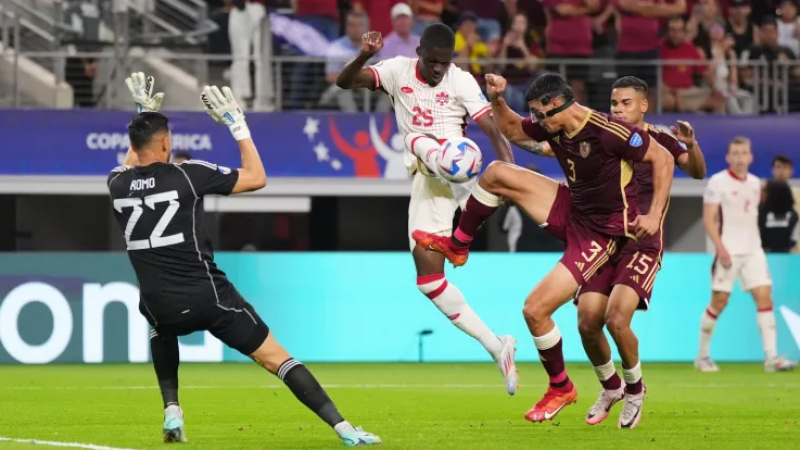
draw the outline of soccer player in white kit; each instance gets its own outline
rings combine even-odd
[[[761,198],[761,184],[759,178],[749,173],[748,170],[753,158],[749,139],[737,136],[729,144],[726,156],[729,168],[712,176],[709,181],[704,194],[703,222],[707,232],[715,247],[715,257],[712,272],[712,299],[701,319],[700,348],[695,364],[696,368],[703,372],[714,372],[720,370],[710,357],[710,343],[717,319],[727,305],[734,283],[738,279],[743,290],[752,294],[757,306],[757,322],[762,338],[765,355],[765,370],[769,372],[789,370],[797,366],[797,362],[789,361],[777,355],[777,333],[771,293],[772,283],[765,252],[762,248],[758,222],[758,208]]]
[[[500,160],[513,163],[511,149],[496,127],[491,116],[491,106],[486,100],[473,76],[452,64],[455,40],[453,30],[442,24],[434,24],[425,29],[417,49],[418,58],[395,57],[368,67],[363,67],[384,46],[380,32],[367,32],[362,39],[362,48],[354,60],[350,61],[338,76],[337,86],[347,89],[360,88],[381,89],[391,97],[399,130],[406,142],[405,162],[413,179],[409,210],[408,237],[417,272],[417,286],[454,325],[481,343],[497,364],[505,379],[507,392],[512,396],[517,388],[517,371],[514,360],[516,341],[510,336],[496,336],[468,305],[459,289],[447,281],[444,274],[444,255],[418,247],[411,237],[412,230],[419,229],[438,234],[451,234],[455,210],[466,203],[470,186],[451,184],[436,175],[435,159],[440,140],[465,134],[469,115],[490,140]]]

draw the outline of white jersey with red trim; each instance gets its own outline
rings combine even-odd
[[[368,68],[373,72],[375,80],[374,89],[382,89],[392,98],[399,132],[404,136],[411,132],[431,134],[440,139],[466,135],[467,115],[476,121],[491,111],[491,107],[473,76],[452,64],[440,83],[435,86],[430,86],[424,81],[419,72],[419,60],[400,56],[382,61]],[[416,166],[416,159],[407,148],[404,157],[406,167],[412,168]]]
[[[719,205],[720,209],[719,217],[722,243],[730,255],[747,255],[762,251],[761,240],[758,224],[758,211],[761,195],[761,183],[758,177],[748,173],[745,178],[740,178],[728,169],[714,175],[710,178],[704,194],[704,204]]]

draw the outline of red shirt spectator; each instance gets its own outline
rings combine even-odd
[[[299,17],[314,16],[324,16],[339,20],[339,11],[337,3],[337,0],[297,0],[295,16]]]
[[[457,6],[460,11],[471,11],[476,14],[477,17],[487,19],[499,19],[503,6],[501,0],[457,0]]]
[[[730,6],[729,0],[716,0],[717,6],[726,19],[728,16],[728,10]],[[691,13],[694,8],[695,4],[701,0],[688,0],[687,9],[687,14],[691,14]]]
[[[659,44],[660,19],[664,19],[685,13],[686,7],[686,0],[613,0],[619,15],[617,49],[617,53],[641,53],[655,50]]]
[[[704,73],[707,69],[706,66],[696,65],[682,65],[665,65],[662,70],[662,76],[663,84],[670,88],[679,89],[687,89],[695,86],[695,75]],[[669,38],[664,40],[660,47],[661,60],[684,60],[703,61],[701,54],[697,47],[693,44],[685,40],[676,45]]]
[[[441,11],[437,9],[428,8],[427,4],[444,5],[446,4],[446,0],[419,0],[415,1],[411,0],[410,4],[415,11],[416,15],[425,17],[426,16],[431,16],[440,17]]]
[[[546,39],[546,51],[548,55],[569,56],[588,56],[592,54],[592,28],[585,0],[543,0],[547,16]],[[579,13],[585,10],[584,14]]]
[[[370,17],[370,30],[381,32],[384,37],[389,35],[392,31],[392,24],[390,14],[391,8],[397,3],[401,2],[403,0],[361,0],[353,3],[355,4],[360,4],[362,9]]]

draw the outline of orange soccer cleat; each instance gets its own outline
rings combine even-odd
[[[530,409],[525,415],[525,419],[532,422],[542,422],[546,420],[551,420],[565,407],[577,401],[577,391],[573,385],[570,390],[566,391],[558,388],[549,387],[543,398]]]
[[[413,230],[412,237],[420,247],[424,249],[441,253],[456,267],[463,266],[467,262],[469,255],[469,247],[459,247],[455,245],[450,237],[442,236],[430,233],[420,230]]]

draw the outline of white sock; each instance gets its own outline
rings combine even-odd
[[[776,323],[773,309],[770,307],[769,309],[759,310],[757,313],[757,321],[760,332],[762,336],[763,346],[766,360],[769,361],[777,357],[777,346]]]
[[[554,324],[554,329],[542,336],[533,336],[534,343],[537,350],[547,350],[556,346],[560,340],[561,340],[562,336],[558,327]]]
[[[633,368],[627,369],[623,367],[623,378],[627,385],[631,385],[636,383],[640,381],[642,377],[641,365],[639,361]]]
[[[418,289],[429,298],[440,311],[448,317],[454,325],[467,334],[479,341],[495,360],[499,357],[502,349],[501,341],[497,337],[467,304],[463,295],[457,288],[446,280],[444,274],[423,276],[418,277],[417,282]]]
[[[701,317],[700,343],[699,347],[698,358],[710,358],[710,344],[719,313],[708,307],[703,313]]]
[[[608,360],[610,361],[600,366],[594,366],[594,370],[600,382],[606,381],[616,374],[616,369],[614,364],[612,360]]]
[[[405,146],[413,153],[431,174],[438,174],[435,161],[435,155],[440,149],[440,144],[435,140],[421,133],[409,133],[405,138]]]

